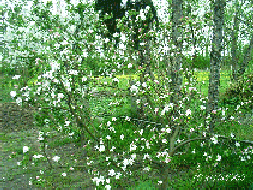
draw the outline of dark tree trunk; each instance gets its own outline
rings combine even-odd
[[[234,17],[234,24],[233,29],[231,34],[232,40],[232,51],[231,49],[232,55],[232,77],[234,81],[237,81],[238,79],[238,63],[239,59],[238,54],[238,47],[237,43],[238,39],[239,26],[238,19],[238,11],[237,11],[235,16]]]
[[[251,37],[250,44],[245,53],[244,61],[243,62],[241,66],[239,71],[239,75],[241,76],[245,73],[246,69],[246,68],[248,64],[252,59],[252,54],[251,56],[252,52],[251,54],[253,47],[253,33],[251,33]]]
[[[214,27],[213,32],[214,40],[213,38],[214,44],[213,48],[210,54],[210,69],[209,82],[208,99],[207,112],[207,116],[209,115],[211,118],[209,125],[209,131],[211,135],[213,134],[214,130],[215,124],[218,120],[218,118],[216,112],[218,112],[219,93],[220,77],[221,54],[222,48],[222,29],[224,26],[224,12],[226,4],[225,0],[216,0],[213,5],[214,15]]]
[[[171,103],[173,103],[173,110],[172,114],[174,118],[179,118],[179,101],[182,100],[182,94],[181,90],[182,84],[183,81],[182,76],[179,72],[182,67],[183,56],[182,51],[183,53],[183,23],[181,19],[183,18],[183,1],[181,0],[172,0],[172,37],[173,43],[176,47],[174,51],[174,56],[172,57],[172,61],[171,74],[172,84],[171,88],[173,93],[171,97]],[[161,190],[165,190],[168,189],[168,185],[169,165],[165,164],[163,168],[160,169],[160,172],[162,183],[160,187]],[[170,139],[172,142],[170,142],[170,152],[174,152],[174,144],[173,146],[174,138],[177,134],[178,136],[179,131],[183,124],[181,122],[177,121],[173,121],[173,123],[171,123],[173,131],[173,137]]]

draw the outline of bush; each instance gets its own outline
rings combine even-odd
[[[222,98],[222,102],[226,104],[232,104],[237,105],[241,103],[239,102],[246,102],[253,101],[253,74],[249,74],[242,77],[240,77],[240,78],[237,82],[233,84],[229,87],[226,90],[223,96],[220,96],[224,98]],[[250,108],[252,109],[252,103]]]
[[[206,56],[207,57],[202,56],[201,54],[197,54],[193,61],[192,57],[188,56],[185,57],[185,62],[183,66],[183,68],[189,68],[190,65],[192,67],[190,68],[205,69],[206,69],[210,67],[210,58]]]

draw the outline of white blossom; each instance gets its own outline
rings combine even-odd
[[[28,152],[29,151],[29,147],[27,146],[23,146],[23,153]]]
[[[191,110],[189,108],[187,111],[186,109],[186,115],[185,113],[186,116],[191,115]]]
[[[10,93],[11,97],[16,97],[16,91],[11,91]]]
[[[61,157],[55,156],[51,159],[55,162],[58,162],[60,158]]]
[[[218,157],[216,160],[217,161],[221,161],[221,156],[219,154]]]

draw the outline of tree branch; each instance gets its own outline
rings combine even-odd
[[[65,93],[67,94],[68,98],[68,103],[69,109],[72,115],[74,115],[75,118],[77,122],[78,127],[83,128],[81,127],[85,128],[85,129],[94,140],[98,142],[98,138],[94,137],[96,136],[90,132],[86,124],[82,121],[81,122],[82,117],[80,116],[78,117],[74,111],[73,111],[71,103],[71,94],[65,90],[65,88],[62,80],[59,76],[59,80]]]

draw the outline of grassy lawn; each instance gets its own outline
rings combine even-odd
[[[196,76],[197,82],[196,86],[198,91],[203,93],[203,96],[207,96],[208,94],[209,76],[209,72],[199,71],[195,74]],[[97,78],[89,84],[92,86],[93,84],[95,88],[96,86],[98,91],[103,90],[107,90],[109,91],[113,90],[112,88],[108,87],[106,87],[106,89],[103,87],[99,87],[99,86],[104,84],[105,83],[109,84],[113,81],[112,80],[111,78],[106,78],[103,76],[99,76],[99,78]],[[119,88],[127,89],[129,86],[129,82],[130,78],[134,79],[138,79],[140,77],[136,74],[134,75],[115,75],[116,78],[119,79],[118,89]],[[221,81],[220,88],[220,93],[224,93],[226,88],[229,84],[230,78],[230,74],[228,70],[223,70],[222,69],[221,74],[220,83]],[[30,80],[28,83],[28,85],[32,87],[34,82],[35,84],[37,80],[36,79],[34,80]],[[157,81],[159,76],[160,75],[156,74],[155,73],[155,77]],[[187,81],[184,76],[183,84],[184,83]],[[94,75],[92,78],[94,79]]]

